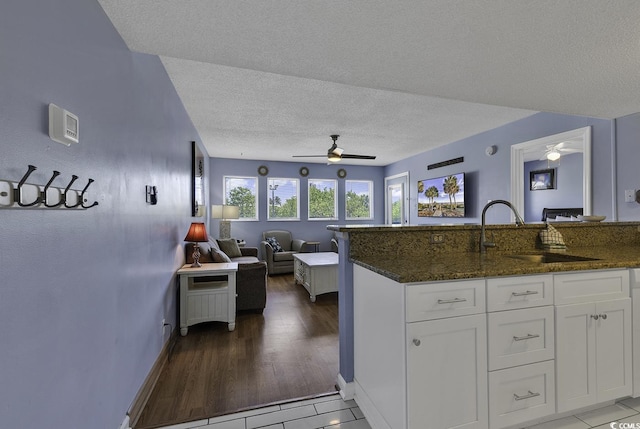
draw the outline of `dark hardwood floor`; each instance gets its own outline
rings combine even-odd
[[[212,322],[191,326],[187,336],[178,338],[167,365],[164,369],[136,425],[135,429],[152,428],[221,415],[275,402],[308,397],[334,391],[339,367],[338,334],[338,297],[336,292],[318,296],[315,303],[310,302],[309,296],[303,286],[294,284],[293,275],[281,275],[268,278],[267,305],[263,314],[244,312],[237,314],[235,331],[229,332],[225,323]]]

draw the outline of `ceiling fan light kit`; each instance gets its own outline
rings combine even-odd
[[[337,140],[340,135],[330,135],[331,139],[333,140],[333,144],[328,150],[326,155],[293,155],[293,157],[326,157],[328,163],[332,163],[339,162],[343,159],[357,159],[372,160],[376,159],[376,156],[366,155],[349,154],[345,154],[343,149],[337,146]]]
[[[546,155],[547,159],[551,161],[555,161],[559,159],[561,156],[561,155],[556,149],[549,151]]]

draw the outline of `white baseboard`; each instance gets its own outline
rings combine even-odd
[[[386,421],[376,408],[371,400],[358,383],[356,379],[352,384],[355,386],[355,400],[366,419],[372,429],[393,429]]]
[[[129,415],[126,415],[119,429],[131,429],[130,426],[130,420]]]
[[[337,379],[337,384],[339,388],[339,392],[343,400],[347,401],[353,399],[355,395],[355,386],[353,382],[347,383],[341,375],[342,374],[338,374]]]

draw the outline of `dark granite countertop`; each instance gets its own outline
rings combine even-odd
[[[485,256],[475,252],[448,253],[437,255],[414,256],[406,258],[383,258],[374,254],[352,259],[353,263],[364,267],[400,283],[438,281],[487,277],[512,276],[541,273],[560,272],[586,270],[640,267],[640,246],[617,246],[613,244],[609,247],[588,247],[572,248],[561,253],[597,259],[592,261],[546,263],[534,262],[513,257],[508,253],[493,252],[490,248]],[[518,252],[518,254],[541,254],[543,250],[532,250],[525,252]]]

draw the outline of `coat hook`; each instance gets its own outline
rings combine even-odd
[[[99,204],[96,200],[92,205],[86,206],[85,207],[84,202],[85,202],[84,195],[89,186],[94,182],[94,179],[89,178],[87,184],[82,191],[80,197],[80,201],[83,208],[87,209],[95,206]]]
[[[78,178],[78,176],[74,175],[72,175],[72,179],[71,180],[65,189],[63,196],[64,202],[64,206],[67,208],[74,208],[79,206],[82,202],[81,198],[80,201],[76,204],[72,206],[67,205],[67,200],[66,195],[72,185]]]
[[[24,207],[30,207],[40,203],[41,199],[40,194],[39,194],[34,202],[26,204],[21,203],[21,199],[22,187],[31,173],[38,168],[32,165],[28,165],[28,170],[19,182],[17,187],[14,191],[14,200],[19,206]]]
[[[48,204],[47,201],[47,193],[48,189],[57,176],[61,174],[60,173],[59,171],[54,170],[52,176],[48,182],[45,186],[43,191],[41,193],[41,199],[46,207],[51,208],[53,208],[61,206],[64,202],[64,198],[61,197],[59,202],[55,204]]]

